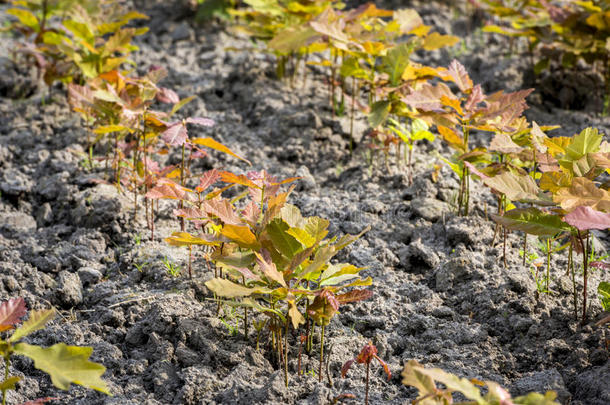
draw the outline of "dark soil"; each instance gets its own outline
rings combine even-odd
[[[264,333],[260,352],[255,349],[255,337],[245,340],[241,322],[236,336],[216,315],[215,306],[203,284],[211,276],[202,259],[195,261],[194,278],[169,276],[162,262],[164,258],[185,268],[188,252],[168,246],[161,239],[177,229],[170,203],[162,203],[155,241],[151,241],[142,216],[133,221],[133,198],[95,180],[105,177],[102,168],[90,172],[82,163],[87,136],[78,116],[70,111],[61,88],[54,88],[50,99],[33,72],[13,64],[8,54],[14,40],[4,36],[0,52],[0,299],[23,296],[31,308],[57,307],[61,314],[48,328],[31,336],[31,343],[49,345],[59,342],[94,346],[93,360],[105,364],[113,398],[74,385],[68,393],[55,390],[47,376],[34,369],[31,362],[17,358],[11,372],[24,378],[7,403],[12,404],[52,395],[58,404],[325,404],[342,394],[353,393],[361,403],[364,396],[364,367],[353,367],[347,380],[340,378],[340,366],[371,340],[394,373],[389,382],[380,367],[372,367],[371,403],[404,404],[415,397],[415,391],[401,384],[400,370],[409,358],[467,377],[500,382],[515,396],[533,390],[556,390],[561,404],[604,405],[610,404],[610,362],[604,344],[604,330],[593,325],[602,312],[594,290],[607,273],[596,271],[589,281],[589,322],[582,327],[574,318],[571,282],[565,274],[566,254],[556,254],[551,264],[553,294],[537,296],[534,279],[517,254],[523,240],[516,234],[508,236],[508,267],[502,265],[502,245],[487,214],[496,210],[495,198],[481,184],[473,184],[471,217],[454,216],[458,182],[446,166],[435,184],[432,179],[435,150],[448,153],[439,141],[417,147],[415,184],[409,186],[404,168],[379,155],[370,166],[366,160],[366,117],[359,116],[355,125],[357,142],[353,157],[349,152],[349,118],[331,117],[323,74],[311,69],[304,83],[301,75],[294,87],[274,79],[274,60],[267,54],[224,50],[252,46],[247,40],[234,37],[217,23],[195,28],[190,10],[180,2],[138,2],[150,17],[150,32],[137,41],[141,49],[135,56],[139,71],[158,64],[170,70],[163,85],[175,89],[182,96],[197,95],[183,113],[214,118],[216,127],[198,130],[225,144],[252,162],[255,170],[265,169],[280,178],[297,175],[303,177],[291,199],[306,214],[329,218],[332,234],[357,233],[370,224],[373,229],[337,259],[369,268],[363,273],[374,277],[373,299],[345,307],[327,329],[330,359],[323,383],[317,381],[317,352],[303,358],[306,375],[296,376],[297,336],[291,336],[290,387],[285,389],[282,375],[267,349]],[[550,72],[537,79],[531,75],[529,59],[517,53],[508,54],[507,40],[471,29],[477,16],[457,13],[442,3],[413,3],[429,23],[466,39],[460,51],[419,54],[428,64],[445,65],[456,56],[487,91],[520,89],[535,85],[542,89],[531,96],[527,117],[543,125],[560,124],[557,135],[570,135],[592,125],[609,134],[610,121],[596,115],[598,79],[594,74]],[[252,169],[229,157],[211,154],[195,170],[219,167],[238,172]],[[233,327],[239,321],[227,313],[222,320]]]

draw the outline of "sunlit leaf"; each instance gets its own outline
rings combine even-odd
[[[24,321],[22,325],[14,331],[14,332],[8,340],[10,342],[17,342],[24,337],[45,327],[46,324],[52,320],[55,316],[55,309],[47,309],[49,310],[34,311],[30,311],[28,320]]]
[[[579,206],[565,216],[564,221],[582,231],[593,229],[604,230],[610,228],[610,214],[598,211],[588,206]]]
[[[19,343],[13,347],[15,352],[26,356],[34,360],[34,367],[49,374],[53,383],[56,387],[64,390],[68,390],[72,382],[104,393],[110,395],[109,389],[106,384],[101,378],[106,369],[103,365],[89,361],[91,355],[93,350],[91,347],[84,347],[68,346],[63,343],[59,343],[47,348],[43,348],[25,343]]]
[[[552,214],[547,214],[536,208],[517,208],[509,211],[502,215],[491,214],[493,220],[511,230],[520,231],[533,235],[542,236],[554,236],[571,229],[566,223],[562,221],[560,216]]]

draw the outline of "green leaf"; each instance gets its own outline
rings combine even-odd
[[[48,309],[50,310],[34,311],[30,312],[30,315],[27,321],[26,321],[18,328],[17,328],[8,341],[12,343],[17,342],[24,337],[32,333],[45,327],[45,325],[55,317],[55,309]]]
[[[481,395],[480,390],[472,382],[465,378],[461,378],[455,375],[446,372],[438,368],[426,369],[422,367],[417,367],[417,370],[421,373],[445,385],[448,389],[462,393],[465,397],[474,401],[478,404],[486,404],[486,402]]]
[[[179,110],[195,98],[195,96],[190,96],[179,101],[179,102],[175,104],[169,114],[170,118],[172,116]]]
[[[387,100],[384,100],[373,103],[370,114],[369,113],[368,119],[371,127],[376,128],[384,123],[389,115],[390,111],[391,102]]]
[[[336,285],[344,281],[359,277],[358,276],[358,273],[365,268],[359,268],[350,264],[330,264],[320,277],[320,286]]]
[[[307,26],[299,26],[295,27],[289,27],[286,29],[279,32],[272,40],[267,43],[268,48],[273,50],[282,54],[288,54],[298,50],[302,47],[306,46],[309,40],[315,36],[318,35],[316,31]]]
[[[383,59],[384,66],[383,71],[389,75],[390,84],[393,86],[399,85],[403,74],[410,62],[409,58],[414,48],[414,43],[401,43],[388,50],[386,55]]]
[[[16,388],[16,383],[20,381],[21,379],[22,378],[16,376],[12,376],[1,382],[0,383],[0,391],[13,390],[17,389]]]
[[[509,229],[514,230],[522,231],[528,234],[540,236],[547,236],[551,237],[571,229],[569,225],[564,222],[558,215],[548,214],[544,213],[538,209],[533,208],[519,208],[508,211],[503,216],[492,214],[492,218],[498,223]]]
[[[63,343],[59,343],[47,348],[43,348],[25,343],[18,343],[14,348],[16,353],[26,356],[32,359],[36,368],[49,374],[54,385],[63,390],[68,390],[72,382],[104,393],[110,395],[107,385],[101,378],[106,369],[103,365],[89,361],[93,348],[87,347],[68,346]]]
[[[534,392],[528,394],[524,396],[518,397],[512,400],[515,405],[559,405],[559,402],[556,402],[557,394],[553,391],[547,391],[544,395]]]
[[[571,160],[577,160],[588,153],[593,153],[598,151],[603,137],[603,135],[599,133],[597,129],[596,129],[590,127],[583,130],[580,134],[576,135],[566,149],[566,156]]]
[[[282,219],[277,219],[270,222],[265,229],[270,238],[275,248],[288,259],[291,259],[303,248],[296,238],[288,233],[289,227]]]
[[[73,34],[75,38],[79,39],[85,43],[82,45],[86,46],[85,44],[93,45],[95,41],[95,37],[89,28],[88,25],[83,23],[72,20],[63,20],[63,25]]]
[[[7,15],[8,14],[15,16],[20,22],[22,24],[28,27],[37,31],[39,30],[38,20],[34,14],[27,10],[23,9],[12,8],[5,11]]]

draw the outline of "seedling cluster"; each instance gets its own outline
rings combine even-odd
[[[522,1],[500,0],[481,0],[483,9],[498,19],[499,24],[489,24],[484,27],[484,31],[503,34],[512,38],[526,38],[528,45],[528,50],[532,54],[536,51],[539,59],[533,67],[536,74],[549,68],[551,61],[555,60],[564,68],[573,68],[578,60],[583,60],[597,68],[603,75],[606,87],[604,105],[604,115],[610,111],[610,49],[610,25],[607,21],[610,17],[610,3],[606,0],[576,1],[564,0],[551,2],[544,0]]]
[[[236,335],[242,318],[243,335],[248,340],[251,323],[255,328],[257,349],[266,330],[271,351],[287,383],[290,340],[297,336],[300,375],[302,349],[312,352],[316,327],[320,335],[318,379],[323,379],[325,329],[342,306],[370,298],[372,279],[361,275],[363,268],[331,261],[337,254],[364,234],[329,237],[329,222],[321,217],[304,217],[296,206],[287,203],[297,177],[280,180],[264,170],[237,174],[216,169],[196,174],[193,161],[206,156],[206,147],[250,163],[211,137],[194,137],[193,126],[212,127],[215,123],[207,117],[176,117],[180,110],[194,97],[180,98],[176,92],[159,84],[167,73],[162,67],[152,67],[143,77],[123,68],[133,64],[127,57],[137,48],[130,42],[147,29],[128,27],[132,21],[147,18],[143,14],[124,10],[117,1],[15,0],[9,13],[17,18],[11,27],[25,38],[17,53],[33,62],[48,85],[65,83],[70,106],[81,116],[88,133],[87,145],[91,170],[98,162],[119,192],[132,194],[134,221],[142,211],[153,241],[158,200],[174,200],[178,230],[164,240],[170,245],[189,249],[188,276],[193,277],[193,259],[200,257],[214,277],[204,283],[211,292],[221,321]],[[328,102],[333,115],[350,111],[352,125],[357,110],[369,115],[371,148],[383,151],[386,161],[392,152],[406,165],[410,180],[413,176],[412,154],[418,140],[434,141],[437,135],[455,153],[445,161],[459,179],[457,215],[471,214],[470,180],[480,180],[497,196],[496,235],[503,235],[505,264],[507,232],[522,231],[524,264],[528,256],[527,235],[538,237],[546,248],[547,259],[546,276],[535,275],[540,292],[551,292],[550,260],[553,252],[568,249],[568,268],[574,287],[574,311],[585,322],[587,313],[587,282],[590,269],[609,266],[592,251],[592,231],[610,228],[610,191],[604,175],[610,172],[610,146],[596,129],[588,128],[570,137],[550,137],[545,134],[556,126],[540,126],[522,116],[531,90],[488,94],[472,81],[465,67],[455,60],[447,67],[426,66],[411,61],[411,54],[455,45],[460,39],[433,31],[413,9],[381,10],[371,3],[350,11],[334,0],[245,0],[247,7],[226,9],[237,20],[234,28],[266,43],[265,51],[276,55],[278,78],[288,80],[293,88],[300,73],[304,84],[310,65],[327,68]],[[35,313],[6,340],[0,340],[0,350],[6,361],[6,377],[1,386],[3,394],[18,381],[7,374],[11,354],[31,356],[39,367],[51,375],[56,386],[65,388],[76,379],[63,376],[63,370],[43,366],[43,355],[63,361],[66,352],[93,374],[78,378],[80,384],[109,393],[99,377],[105,369],[87,360],[92,351],[62,346],[42,350],[18,341],[43,326],[53,313]],[[451,392],[459,391],[477,403],[553,403],[552,394],[513,399],[498,385],[487,381],[488,393],[483,396],[472,382],[409,362],[403,372],[404,382],[421,390],[417,402],[432,404],[451,403]],[[598,43],[605,29],[598,23],[607,10],[590,2],[575,2],[589,14],[585,22],[598,30],[583,57],[600,54]],[[0,304],[0,332],[13,328],[26,313],[22,298]],[[366,402],[368,398],[368,372],[371,361],[376,358],[391,377],[389,367],[378,357],[376,347],[368,343],[354,361],[367,366]],[[582,255],[583,293],[579,312],[576,280],[577,254]],[[573,16],[539,2],[554,20],[572,21]],[[163,167],[160,162],[173,150],[180,154],[180,163]],[[489,141],[474,148],[471,139],[474,133],[489,133]],[[179,277],[182,268],[165,259],[168,275]],[[605,309],[608,303],[607,282],[597,287]],[[562,32],[562,41],[574,40],[579,25],[570,25],[570,35]],[[506,16],[499,2],[488,1],[492,10]],[[574,49],[564,45],[563,52],[575,55]],[[444,384],[446,389],[436,389],[435,380]],[[342,372],[345,376],[353,361],[346,364]]]

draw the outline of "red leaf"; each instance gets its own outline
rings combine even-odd
[[[344,378],[354,362],[354,359],[351,359],[344,364],[341,370],[341,374],[342,378]]]
[[[356,358],[356,361],[361,364],[370,364],[373,358],[377,356],[377,351],[376,347],[371,343],[373,342],[370,342],[364,346],[361,351]]]
[[[177,209],[173,211],[174,215],[178,216],[179,217],[183,217],[188,219],[199,218],[204,217],[204,215],[199,209],[192,207],[185,207],[187,208]]]
[[[216,217],[226,224],[235,225],[243,225],[242,221],[238,214],[234,210],[234,208],[229,201],[224,199],[222,200],[209,200],[204,202],[201,208],[204,212],[208,214]]]
[[[164,103],[173,104],[178,103],[180,100],[179,96],[172,90],[167,88],[161,87],[156,95],[157,100]]]
[[[473,83],[468,74],[465,68],[461,63],[454,59],[450,64],[448,70],[449,76],[443,78],[445,79],[449,78],[459,87],[460,91],[465,92],[473,87]]]
[[[256,224],[259,218],[260,214],[260,207],[252,201],[251,200],[242,211],[241,214],[244,219],[251,225]]]
[[[204,126],[211,127],[215,125],[215,123],[212,119],[199,117],[190,117],[192,118],[187,118],[186,121],[187,123],[199,125]]]
[[[476,84],[478,85],[474,86],[464,106],[465,110],[470,112],[480,103],[486,98],[483,92],[480,84]]]
[[[349,303],[361,301],[371,298],[373,295],[373,291],[365,289],[359,290],[353,290],[347,293],[338,295],[337,294],[336,298],[340,304],[344,304]]]
[[[601,261],[596,261],[588,264],[589,267],[592,267],[600,269],[609,270],[610,268],[610,263],[605,262]]]
[[[327,289],[324,289],[323,291],[319,293],[319,296],[325,300],[327,304],[328,304],[336,311],[337,311],[340,305],[339,301],[336,298],[333,292]]]
[[[582,231],[593,229],[602,230],[610,228],[610,214],[598,211],[588,206],[579,206],[564,217],[564,221]]]
[[[0,331],[8,330],[13,328],[18,322],[19,324],[21,318],[27,314],[27,308],[24,300],[21,296],[17,298],[12,298],[7,301],[3,301],[0,305]]]
[[[145,196],[146,198],[155,199],[181,199],[185,196],[186,192],[178,185],[174,183],[166,182],[155,187],[148,192]]]
[[[198,192],[201,192],[205,190],[215,183],[220,177],[220,172],[216,169],[212,169],[202,174],[199,185],[194,189]]]
[[[188,138],[188,134],[186,128],[180,121],[169,126],[161,135],[162,139],[167,143],[172,146],[179,146],[184,144]]]
[[[388,382],[391,378],[391,372],[387,363],[380,358],[379,356],[375,355],[374,356],[379,362],[382,366],[388,377]]]

